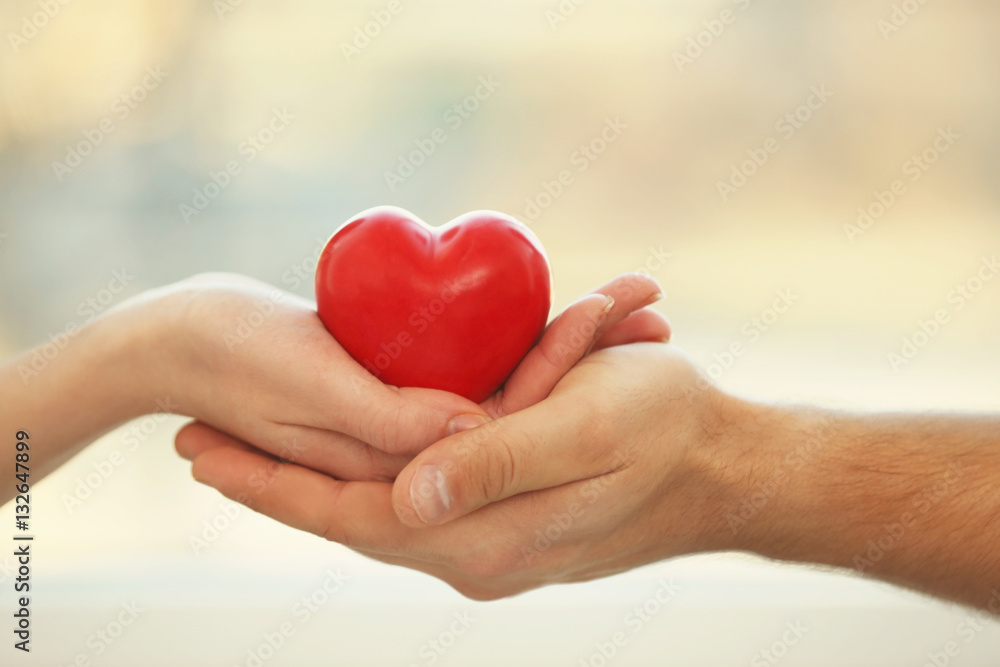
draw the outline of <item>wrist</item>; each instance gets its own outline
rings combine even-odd
[[[747,401],[714,389],[710,402],[715,427],[709,430],[702,446],[697,448],[700,460],[698,466],[706,477],[706,496],[710,499],[706,514],[703,551],[739,550],[753,552],[767,557],[793,559],[818,512],[829,512],[837,506],[824,490],[823,476],[828,469],[816,463],[829,457],[833,426],[833,414],[821,410],[775,406]]]
[[[95,320],[82,331],[88,338],[88,360],[92,368],[91,375],[100,387],[101,401],[113,415],[115,425],[153,412],[179,412],[184,404],[182,391],[192,380],[192,363],[185,351],[187,343],[183,324],[188,297],[173,285],[149,290],[126,301]]]
[[[0,403],[0,420],[30,433],[33,440],[45,443],[44,453],[40,453],[32,472],[42,476],[54,469],[95,438],[122,423],[152,409],[143,398],[147,395],[135,361],[141,357],[143,347],[133,328],[133,322],[122,307],[112,310],[74,331],[54,355],[46,356],[45,366],[34,365],[34,360],[43,355],[44,346],[24,353],[4,366],[8,381],[16,377],[22,380],[15,399],[12,383],[7,387],[12,394]]]
[[[164,395],[156,368],[162,365],[161,358],[165,353],[165,342],[170,338],[166,335],[163,318],[159,316],[155,303],[141,297],[137,301],[126,303],[94,321],[82,332],[88,336],[90,374],[101,389],[98,400],[109,409],[112,426],[158,410],[156,400]]]

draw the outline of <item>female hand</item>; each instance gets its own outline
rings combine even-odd
[[[453,420],[483,415],[480,406],[446,392],[388,387],[376,381],[354,361],[326,331],[310,302],[241,276],[214,274],[200,276],[130,298],[85,325],[0,364],[0,423],[12,433],[24,432],[44,446],[32,451],[33,475],[43,476],[103,432],[129,419],[158,410],[187,414],[242,438],[251,438],[273,456],[297,460],[345,477],[392,479],[413,453],[448,434]]]

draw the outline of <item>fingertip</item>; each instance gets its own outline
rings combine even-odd
[[[413,461],[395,480],[392,491],[392,505],[397,517],[403,525],[412,528],[422,528],[444,524],[465,513],[457,508],[452,488],[449,484],[449,479],[454,479],[457,467],[448,457],[447,452],[439,452],[436,456]]]
[[[202,454],[210,450],[226,446],[247,447],[243,442],[202,422],[194,421],[182,428],[175,437],[175,448],[179,455],[187,460],[192,461]]]
[[[665,343],[669,343],[672,338],[672,327],[669,321],[664,317],[662,323],[663,331],[661,336],[659,342]]]
[[[401,523],[410,528],[425,528],[428,524],[423,521],[416,512],[413,506],[411,488],[414,471],[413,466],[408,466],[396,479],[393,485],[391,497],[394,512]]]
[[[609,311],[614,306],[615,300],[613,296],[598,292],[596,293],[588,294],[580,298],[573,305],[579,306],[583,304],[587,304],[587,310],[593,309],[596,312]]]
[[[668,318],[657,310],[646,307],[633,314],[642,320],[649,335],[649,340],[666,343],[670,342],[673,333],[671,324]]]
[[[184,459],[189,461],[193,461],[201,450],[201,436],[203,425],[196,421],[187,424],[180,429],[175,436],[174,443],[176,452]]]
[[[644,308],[634,312],[607,330],[594,346],[593,351],[616,346],[639,342],[669,342],[672,336],[672,328],[667,318],[657,311],[649,308]]]
[[[232,492],[234,477],[233,473],[237,468],[244,457],[252,457],[252,454],[238,447],[222,445],[199,453],[192,462],[191,473],[195,481],[215,488],[228,497]]]
[[[581,344],[585,342],[588,334],[593,335],[608,317],[616,305],[616,300],[613,296],[600,293],[594,293],[583,296],[568,307],[560,316],[560,322],[542,342],[547,343],[554,341],[558,343],[566,343],[561,339],[567,336],[567,332],[575,335],[568,340],[578,340]],[[579,349],[580,354],[585,350]]]
[[[207,453],[196,457],[191,462],[191,477],[197,482],[208,486],[212,486],[210,481],[211,477],[207,474],[206,467],[211,465],[211,457]]]
[[[663,292],[662,288],[658,280],[646,272],[635,271],[623,274],[609,283],[612,285],[617,281],[622,281],[630,283],[630,287],[634,288],[638,287],[644,291],[651,291],[654,293]]]
[[[606,316],[613,308],[616,302],[613,296],[607,295],[605,298],[605,304],[602,310],[601,314]]]
[[[410,387],[396,390],[391,400],[395,401],[399,418],[394,421],[392,429],[379,428],[375,434],[361,433],[359,439],[376,448],[391,454],[412,456],[417,454],[436,442],[453,433],[474,428],[489,420],[488,416],[480,406],[460,396],[442,390]]]
[[[461,414],[451,419],[446,428],[446,436],[454,435],[480,426],[491,420],[488,416],[479,414]]]
[[[434,464],[426,464],[418,466],[409,485],[410,504],[420,521],[428,525],[433,525],[439,523],[449,511],[452,505],[452,497],[444,471],[438,466]]]

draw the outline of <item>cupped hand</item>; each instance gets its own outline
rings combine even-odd
[[[640,340],[669,340],[671,328],[662,315],[645,307],[662,296],[658,282],[641,274],[625,274],[598,288],[575,303],[551,322],[539,343],[527,354],[502,389],[479,406],[450,393],[427,389],[387,387],[349,356],[326,330],[309,302],[245,278],[230,276],[207,276],[188,283],[182,291],[190,302],[184,328],[200,331],[191,347],[197,378],[178,377],[176,381],[200,393],[189,400],[198,408],[197,421],[181,430],[175,439],[179,454],[192,460],[203,445],[224,432],[284,460],[292,461],[339,478],[357,480],[391,479],[422,449],[446,436],[517,411],[544,399],[564,374],[592,349]],[[236,331],[239,322],[259,323],[255,328]]]
[[[145,294],[133,310],[152,321],[164,322],[150,346],[153,362],[148,374],[158,396],[177,404],[175,411],[196,418],[203,428],[212,427],[254,443],[269,454],[285,460],[293,460],[337,476],[364,479],[391,479],[415,452],[456,430],[456,426],[482,414],[480,406],[447,392],[424,389],[399,389],[381,384],[357,363],[325,329],[312,303],[271,286],[239,275],[206,274]]]
[[[684,354],[671,345],[643,343],[612,347],[589,355],[577,364],[542,402],[477,428],[448,437],[418,455],[392,485],[384,482],[343,482],[299,466],[290,466],[262,493],[253,496],[253,508],[287,524],[346,545],[376,559],[430,573],[475,599],[495,599],[550,583],[589,580],[679,554],[725,547],[718,535],[728,535],[720,509],[733,501],[719,469],[712,448],[730,440],[712,437],[727,427],[734,407],[702,379]],[[232,498],[250,498],[247,473],[268,464],[268,457],[244,442],[220,437],[204,444],[194,461],[194,476]],[[416,471],[428,465],[438,468],[451,496],[445,511],[428,526],[414,514],[410,489]]]

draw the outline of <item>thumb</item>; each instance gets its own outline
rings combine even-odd
[[[594,433],[594,421],[577,401],[550,398],[527,409],[446,438],[423,451],[397,476],[393,490],[393,506],[403,524],[413,527],[442,524],[460,517],[488,504],[525,492],[548,488],[599,475],[614,469],[618,463],[612,454],[589,449],[581,444],[592,441]]]

